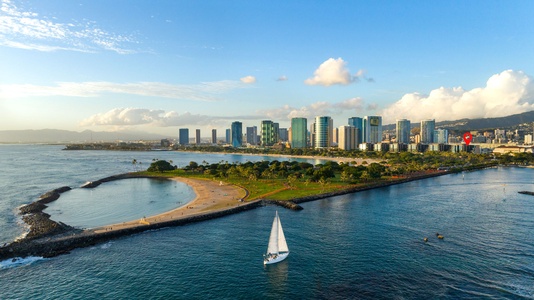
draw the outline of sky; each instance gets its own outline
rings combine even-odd
[[[242,121],[243,127],[260,126],[262,120],[271,120],[287,128],[292,117],[307,117],[309,124],[315,116],[332,116],[335,127],[348,124],[348,118],[378,115],[383,117],[383,124],[392,124],[397,119],[409,119],[414,124],[424,119],[447,120],[503,116],[534,110],[534,27],[532,23],[533,1],[274,1],[88,0],[40,0],[32,1],[0,0],[0,130],[49,129],[112,131],[139,131],[177,137],[179,128],[201,129],[202,136],[210,136],[212,129],[217,129],[221,137],[233,121]]]

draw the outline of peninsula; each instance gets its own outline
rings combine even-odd
[[[495,161],[453,168],[423,170],[400,175],[386,171],[389,167],[374,162],[368,166],[360,165],[356,166],[332,161],[315,165],[303,162],[273,161],[248,162],[244,164],[234,163],[199,164],[194,161],[180,170],[166,161],[156,161],[151,164],[147,171],[123,174],[109,177],[86,184],[83,188],[94,188],[103,183],[111,181],[132,178],[166,178],[170,180],[179,180],[191,186],[196,194],[196,198],[185,206],[158,215],[116,224],[84,230],[50,220],[50,216],[43,212],[46,204],[59,198],[61,193],[68,191],[71,187],[63,187],[44,194],[39,200],[21,208],[22,219],[31,227],[27,236],[0,248],[0,260],[19,257],[34,256],[50,257],[65,253],[77,248],[90,246],[119,237],[154,229],[191,223],[219,217],[258,207],[267,204],[276,204],[295,210],[302,209],[298,203],[402,183],[451,173],[463,170],[472,170],[496,166]]]

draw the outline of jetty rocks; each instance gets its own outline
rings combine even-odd
[[[73,249],[91,246],[121,237],[150,230],[154,230],[168,227],[185,225],[191,223],[204,221],[221,217],[252,209],[261,205],[260,201],[245,204],[229,209],[179,219],[116,230],[98,233],[92,230],[82,230],[73,228],[61,233],[51,235],[41,236],[31,239],[25,238],[14,242],[0,248],[0,260],[18,257],[36,256],[47,257],[52,257],[63,254],[67,254]],[[58,224],[61,225],[69,226],[64,224]]]

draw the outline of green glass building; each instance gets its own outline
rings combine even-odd
[[[291,121],[291,148],[304,148],[308,147],[307,138],[307,119],[305,118],[292,118]]]

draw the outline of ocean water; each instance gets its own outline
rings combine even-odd
[[[88,248],[74,250],[69,254],[47,259],[29,258],[15,262],[5,261],[0,263],[0,299],[447,299],[534,299],[534,197],[516,193],[521,190],[534,191],[534,169],[503,167],[474,172],[450,175],[306,203],[303,211],[292,211],[272,206],[268,206],[213,220],[138,234]],[[65,185],[80,185],[87,181],[131,170],[133,157],[148,165],[155,153],[62,151],[56,146],[0,146],[0,181],[4,187],[0,193],[0,237],[5,241],[20,235],[22,230],[14,213],[16,206],[33,201],[41,193]],[[291,253],[287,260],[275,265],[263,266],[262,255],[266,250],[271,224],[276,209],[279,213]],[[262,158],[166,152],[156,153],[159,157],[186,164],[190,161],[250,160]],[[436,238],[436,232],[444,235],[443,241]]]

